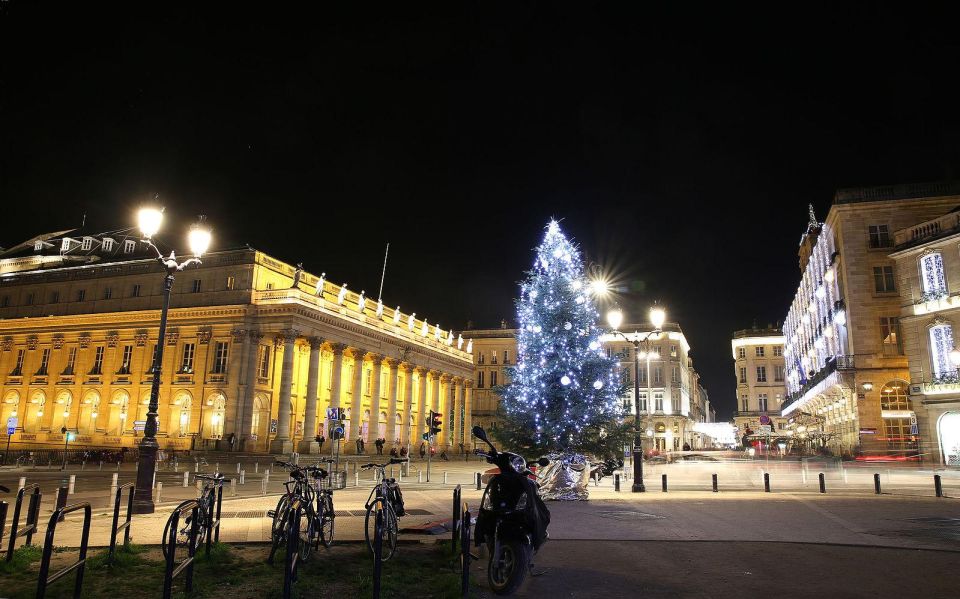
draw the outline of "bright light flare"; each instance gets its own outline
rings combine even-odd
[[[618,330],[623,321],[623,312],[619,309],[613,309],[607,313],[607,321],[610,327],[614,330]]]
[[[595,279],[590,282],[589,288],[592,294],[598,297],[604,296],[608,294],[610,290],[610,288],[607,282],[601,279]]]
[[[651,322],[656,330],[660,330],[664,324],[666,320],[666,313],[664,309],[658,306],[655,306],[650,309],[649,317]]]
[[[188,236],[188,240],[190,249],[194,256],[199,258],[206,252],[210,245],[212,239],[212,235],[210,229],[201,224],[197,223],[192,226]]]
[[[144,207],[139,210],[138,215],[138,226],[144,238],[151,239],[159,230],[161,226],[163,218],[163,210],[152,207]]]

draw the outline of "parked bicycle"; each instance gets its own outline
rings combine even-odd
[[[299,499],[303,507],[300,524],[300,538],[298,542],[299,559],[304,562],[309,558],[310,552],[321,544],[329,548],[333,541],[335,526],[335,513],[333,505],[333,490],[343,488],[344,479],[337,472],[333,478],[328,471],[318,466],[301,467],[287,462],[278,462],[274,465],[290,470],[291,480],[284,483],[287,490],[279,500],[276,508],[268,512],[272,519],[271,535],[272,547],[267,561],[271,564],[274,554],[288,541],[290,524],[289,510],[295,499]],[[323,461],[329,464],[334,460]]]
[[[212,534],[211,530],[216,506],[217,490],[225,482],[229,482],[229,479],[225,479],[222,473],[218,472],[210,475],[196,474],[195,479],[206,481],[197,500],[199,505],[198,514],[198,528],[194,550],[205,542],[207,534]],[[178,546],[186,547],[189,541],[192,518],[192,514],[184,518],[182,527],[177,531],[176,542]],[[169,532],[170,521],[168,520],[163,533],[164,542],[161,546],[164,557],[167,556],[168,548],[165,540],[169,538]],[[181,507],[191,500],[186,500],[179,505]]]
[[[394,478],[387,478],[385,468],[389,465],[406,463],[407,459],[392,458],[388,463],[382,464],[369,463],[360,467],[365,470],[374,469],[376,474],[376,484],[372,490],[366,502],[365,537],[369,550],[374,553],[374,541],[376,537],[376,520],[378,512],[382,512],[383,522],[381,531],[382,547],[381,559],[386,562],[395,552],[399,527],[398,518],[405,514],[402,496],[399,486]]]

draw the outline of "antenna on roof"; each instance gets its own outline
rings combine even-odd
[[[384,283],[385,277],[385,273],[387,261],[389,250],[389,241],[386,245],[385,255],[383,268],[380,289],[378,295],[378,301],[382,300],[382,291]]]
[[[86,213],[84,213],[82,219],[81,229],[85,227]]]

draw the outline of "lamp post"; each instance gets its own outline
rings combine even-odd
[[[660,333],[666,317],[665,311],[656,305],[650,309],[649,317],[654,329],[641,338],[637,331],[632,340],[619,330],[623,320],[623,312],[618,309],[611,310],[607,315],[607,320],[614,335],[618,335],[634,346],[634,404],[635,410],[633,460],[634,475],[634,481],[631,488],[632,492],[645,492],[645,486],[643,480],[643,451],[642,447],[643,433],[639,403],[639,372],[640,350],[641,345],[646,344],[651,336]],[[649,373],[648,374],[648,393],[647,402],[651,401]]]
[[[159,231],[163,216],[162,210],[156,208],[149,207],[140,209],[138,215],[139,226],[144,241],[156,254],[156,259],[166,270],[157,345],[153,361],[153,376],[144,432],[139,445],[138,469],[134,493],[133,512],[138,514],[155,512],[152,491],[158,447],[156,436],[158,429],[158,409],[162,359],[170,297],[175,273],[192,264],[201,264],[200,257],[208,249],[211,239],[210,230],[200,222],[191,227],[188,237],[190,249],[194,256],[179,263],[173,251],[165,259],[151,239]]]

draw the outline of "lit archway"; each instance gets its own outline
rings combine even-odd
[[[960,412],[954,411],[944,413],[939,419],[937,425],[938,437],[943,463],[949,466],[960,466]]]

